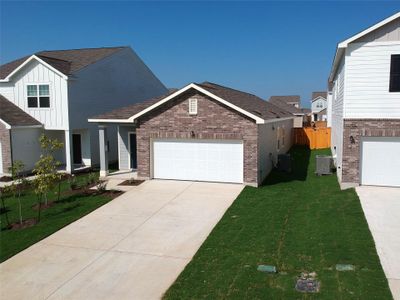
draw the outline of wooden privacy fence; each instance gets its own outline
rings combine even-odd
[[[331,128],[318,128],[306,127],[304,128],[294,128],[294,144],[299,145],[307,145],[311,149],[318,149],[329,148],[331,143]]]

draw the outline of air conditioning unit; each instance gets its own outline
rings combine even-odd
[[[278,162],[277,167],[279,171],[286,172],[291,172],[292,168],[291,167],[291,158],[290,154],[279,154],[278,157]]]
[[[323,175],[327,175],[332,174],[332,170],[334,169],[333,157],[332,156],[324,155],[317,155],[316,158],[316,174],[320,176]]]

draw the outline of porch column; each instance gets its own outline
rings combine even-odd
[[[104,125],[99,125],[99,147],[100,167],[100,177],[104,177],[108,175],[108,150],[107,131],[107,127]]]
[[[72,157],[71,153],[72,149],[71,140],[71,134],[70,130],[65,130],[64,134],[65,136],[64,141],[65,139],[65,158],[66,168],[66,172],[71,174],[72,172],[72,161],[71,157]]]

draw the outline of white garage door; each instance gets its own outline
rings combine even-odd
[[[398,137],[388,138],[377,138],[366,138],[362,140],[361,159],[361,184],[366,185],[393,186],[400,186],[400,138]]]
[[[161,179],[171,179],[184,180],[205,181],[222,182],[243,183],[243,145],[242,141],[204,140],[157,140],[153,142],[153,177]]]

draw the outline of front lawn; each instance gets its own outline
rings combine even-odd
[[[341,191],[335,175],[319,177],[315,175],[315,154],[330,154],[328,150],[311,151],[301,147],[292,148],[291,154],[294,159],[293,173],[289,175],[273,171],[261,188],[246,187],[228,210],[192,260],[165,295],[165,299],[342,299],[392,299],[391,294],[358,198],[354,189]],[[319,294],[303,294],[295,290],[295,283],[301,272],[316,272],[321,284]],[[277,265],[278,274],[272,275],[256,271],[259,264]],[[355,271],[339,272],[335,270],[335,264],[346,263],[355,265]]]
[[[111,200],[110,194],[87,194],[81,191],[70,191],[70,186],[67,180],[63,180],[61,187],[62,196],[59,201],[55,202],[54,205],[46,209],[42,210],[40,222],[30,227],[21,229],[11,229],[7,228],[6,215],[2,209],[1,216],[0,249],[0,262],[5,260],[65,226],[70,223],[78,219]],[[37,198],[32,188],[25,191],[21,197],[22,207],[22,215],[24,220],[37,218],[39,212],[32,207],[36,205]],[[9,196],[5,198],[5,204],[8,211],[8,216],[11,224],[18,222],[18,202],[13,198]],[[84,175],[76,176],[76,184],[81,187],[87,183],[88,175]],[[52,192],[48,196],[49,201],[57,199],[56,190]]]

